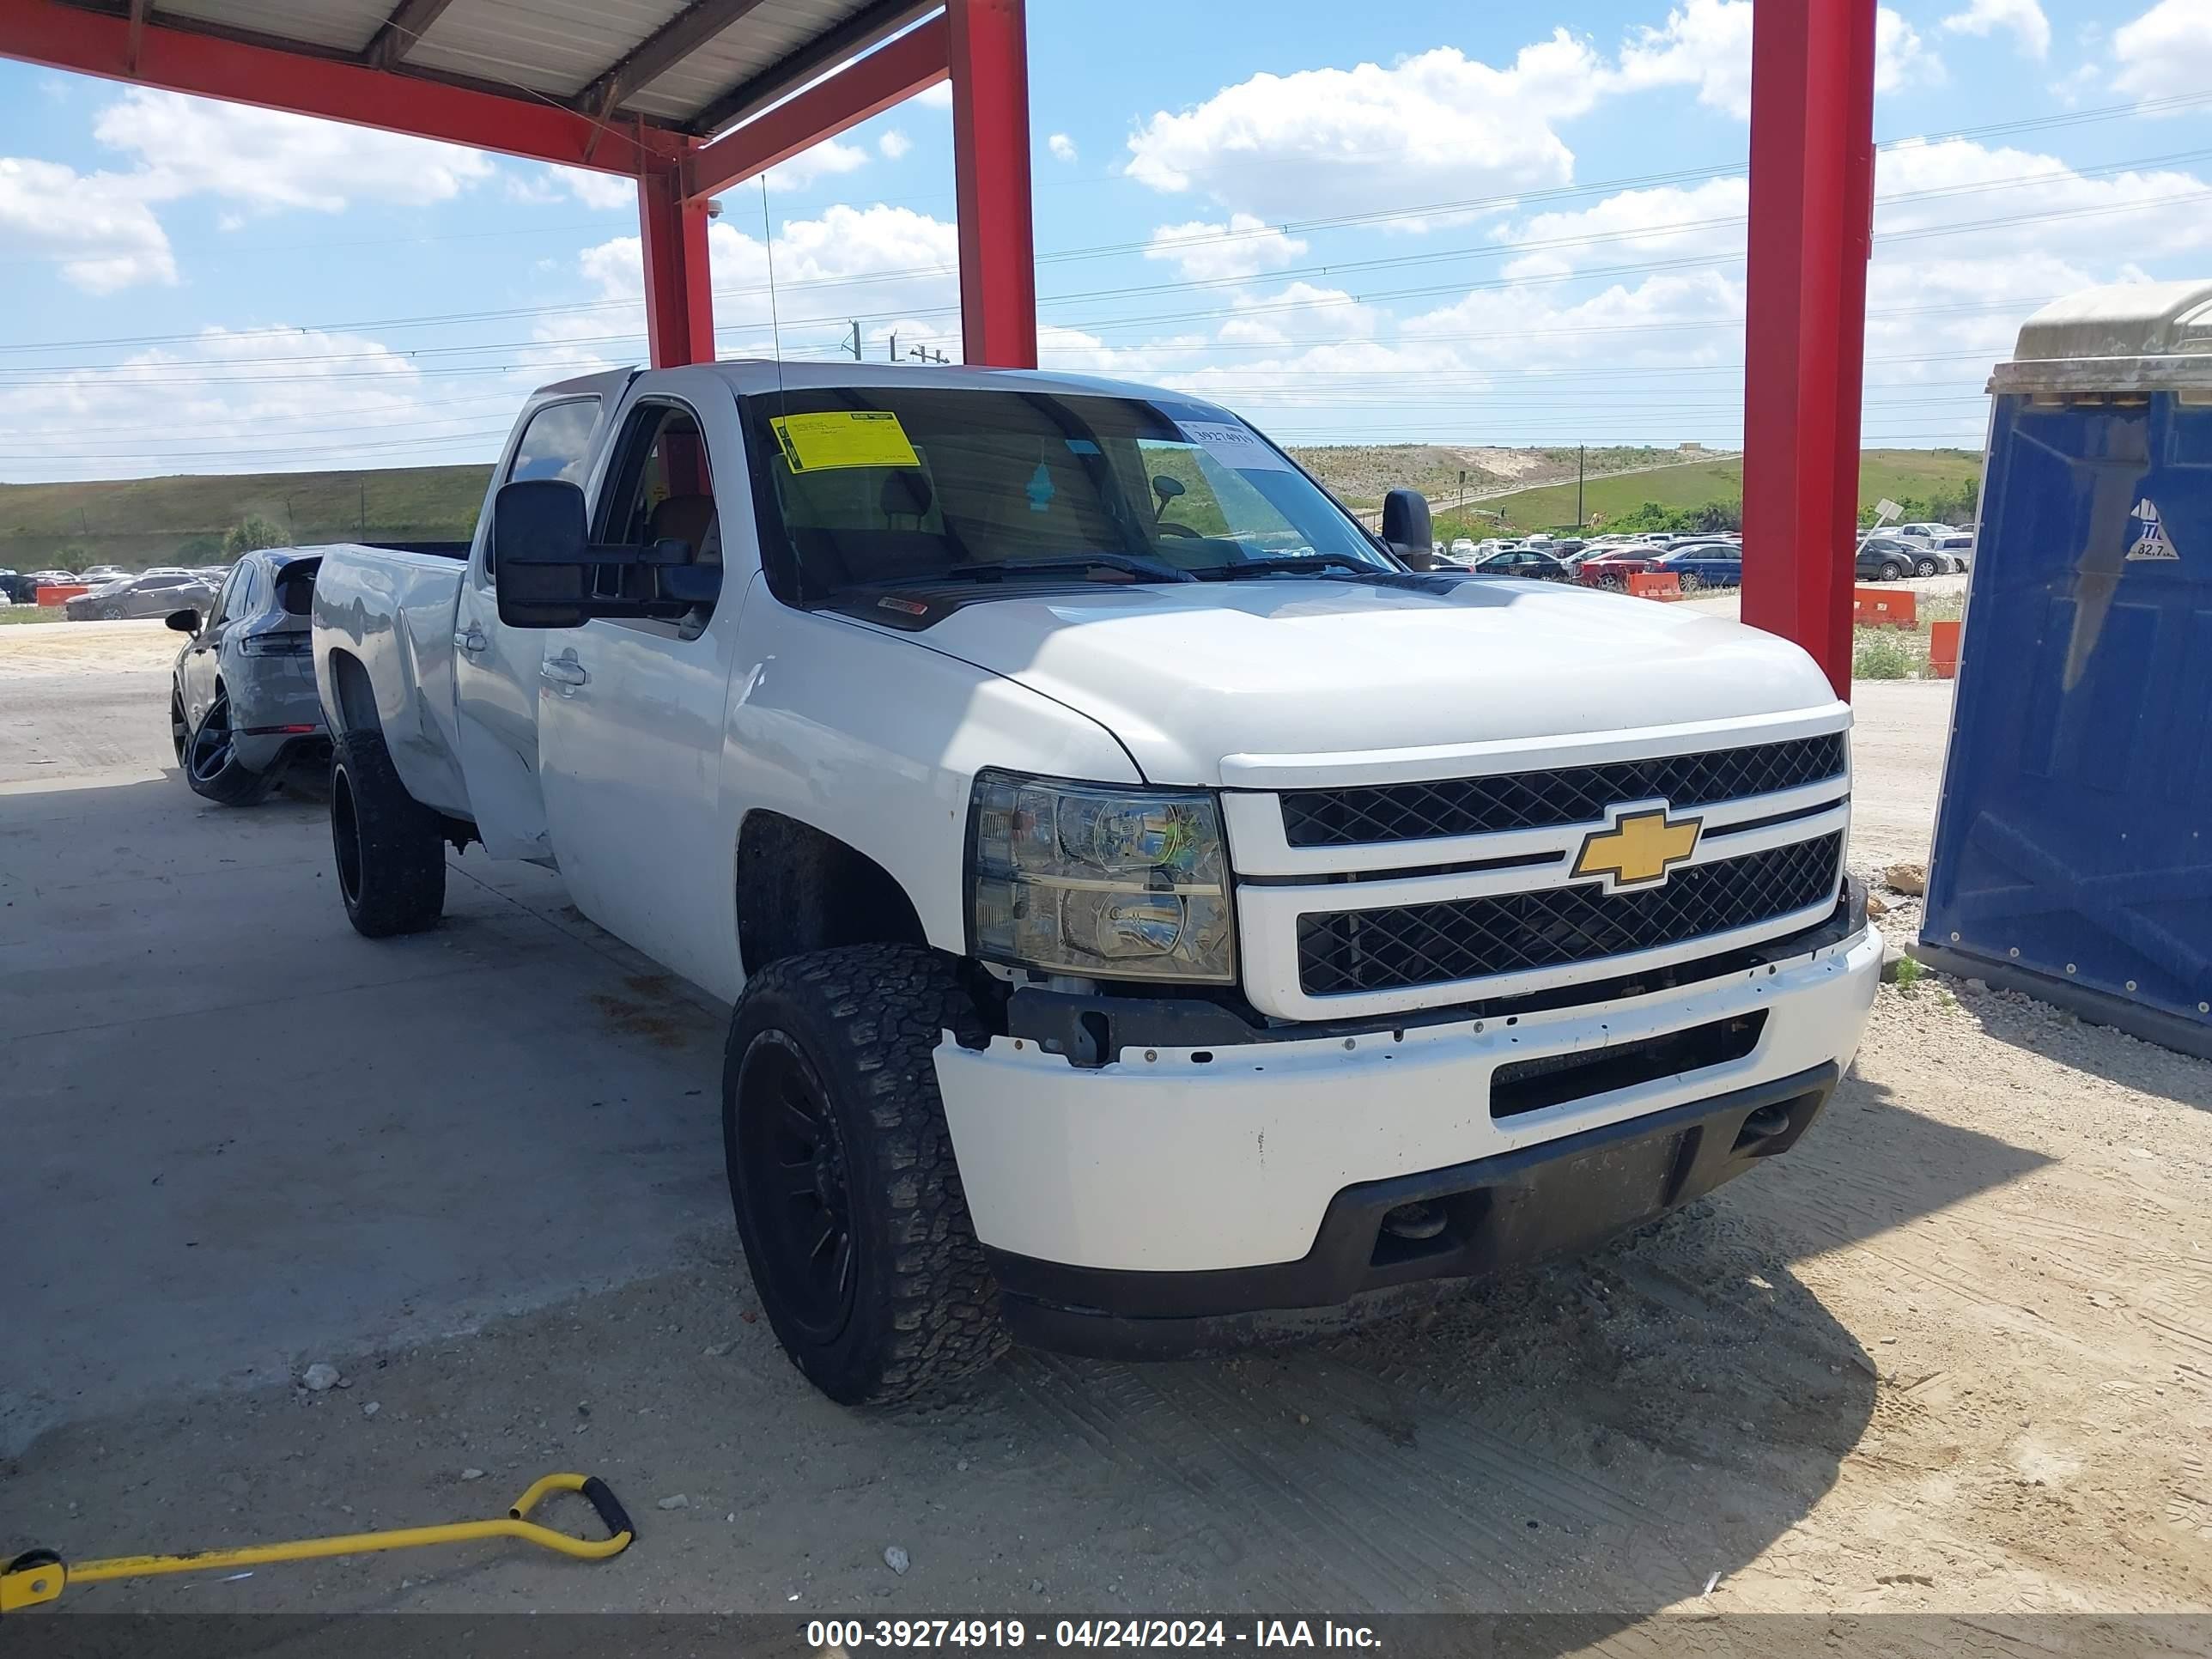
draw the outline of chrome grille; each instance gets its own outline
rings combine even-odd
[[[1662,886],[1607,895],[1594,884],[1393,908],[1304,915],[1297,921],[1299,983],[1310,997],[1404,989],[1571,965],[1689,942],[1784,916],[1827,900],[1836,889],[1843,837],[1836,833],[1679,870]]]
[[[1475,835],[1598,822],[1615,804],[1664,798],[1676,811],[1790,789],[1842,775],[1844,770],[1844,735],[1839,732],[1778,742],[1644,760],[1433,781],[1285,793],[1280,797],[1285,840],[1293,848],[1361,845]]]

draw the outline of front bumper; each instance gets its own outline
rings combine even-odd
[[[1124,1048],[1110,1064],[1084,1068],[1022,1039],[999,1037],[982,1051],[941,1046],[937,1069],[972,1218],[999,1273],[1010,1325],[1045,1346],[1162,1353],[1249,1335],[1256,1316],[1326,1307],[1414,1280],[1485,1274],[1584,1248],[1675,1206],[1796,1143],[1855,1052],[1879,977],[1880,939],[1863,928],[1808,953],[1654,994],[1501,1017],[1217,1048]],[[1496,1081],[1607,1053],[1666,1053],[1662,1040],[1696,1031],[1738,1029],[1756,1018],[1756,1040],[1735,1057],[1518,1110],[1527,1085]],[[1385,1211],[1417,1200],[1442,1203],[1445,1230],[1413,1249],[1380,1227]]]

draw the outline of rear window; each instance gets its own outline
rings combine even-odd
[[[278,607],[287,616],[305,617],[311,613],[314,578],[319,565],[318,559],[291,562],[283,567],[276,579],[276,596]]]

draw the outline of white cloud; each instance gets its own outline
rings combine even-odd
[[[178,277],[171,246],[159,221],[126,181],[107,173],[81,175],[64,165],[37,160],[0,156],[0,243],[21,256],[57,261],[67,281],[100,295],[142,283],[174,283]]]
[[[1231,215],[1227,223],[1198,221],[1157,228],[1145,252],[1146,259],[1174,261],[1182,279],[1200,281],[1246,277],[1287,265],[1307,252],[1310,245],[1254,216],[1242,212]]]
[[[2212,86],[2212,8],[2203,0],[2163,0],[2112,33],[2112,50],[2118,66],[2113,83],[2118,90],[2143,100],[2202,91]]]
[[[1239,294],[1233,301],[1233,314],[1218,329],[1218,340],[1233,344],[1289,344],[1303,341],[1336,341],[1347,337],[1367,338],[1376,335],[1383,315],[1374,307],[1359,303],[1344,289],[1318,287],[1300,279],[1273,294]]]
[[[846,333],[848,318],[861,315],[866,339],[880,342],[896,331],[902,343],[939,344],[957,361],[957,234],[956,226],[911,210],[879,204],[860,210],[840,204],[810,219],[786,221],[778,227],[774,246],[775,322],[787,355],[817,353]],[[623,308],[548,319],[536,331],[546,348],[556,352],[585,342],[580,356],[541,358],[543,365],[583,368],[635,360],[634,347],[597,344],[600,336],[643,331],[642,267],[639,239],[619,236],[586,249],[579,256],[578,270],[601,297],[623,302]],[[716,316],[725,355],[766,355],[771,343],[768,254],[760,239],[721,219],[709,227],[708,240]]]
[[[1500,240],[1524,251],[1503,268],[1508,279],[1541,276],[1632,258],[1674,256],[1697,250],[1730,252],[1741,246],[1745,231],[1738,222],[1747,213],[1748,185],[1743,178],[1713,179],[1690,188],[1666,186],[1620,191],[1586,209],[1541,213],[1499,233]]]
[[[937,82],[916,94],[908,101],[927,108],[946,110],[951,108],[952,98],[951,88],[949,81]]]
[[[1056,160],[1065,163],[1072,163],[1079,159],[1078,146],[1070,136],[1063,132],[1054,132],[1049,136],[1047,142],[1049,153]]]
[[[849,173],[865,166],[868,160],[866,150],[830,138],[769,169],[765,176],[769,190],[778,191],[793,191],[808,188],[823,179]]]
[[[1254,76],[1179,113],[1157,112],[1128,139],[1127,175],[1165,194],[1200,189],[1227,207],[1274,221],[1369,209],[1379,200],[1410,204],[1475,197],[1567,182],[1574,159],[1553,123],[1588,109],[1596,96],[1600,64],[1589,46],[1563,30],[1521,51],[1509,68],[1498,70],[1448,47],[1426,52],[1386,69],[1374,64]]]
[[[144,200],[161,201],[206,192],[265,211],[286,207],[336,213],[357,198],[410,206],[445,202],[494,177],[498,170],[489,156],[471,149],[254,107],[135,88],[99,113],[93,131],[101,144],[133,155],[141,165],[133,185]]]
[[[1603,78],[1606,88],[1635,90],[1667,86],[1694,86],[1698,103],[1747,119],[1751,108],[1752,0],[1687,0],[1671,12],[1663,27],[1636,29],[1623,45],[1617,70]],[[1887,94],[1914,84],[1939,85],[1946,76],[1942,62],[1899,12],[1883,6],[1877,16],[1876,90]]]
[[[877,143],[879,151],[887,160],[896,161],[902,159],[912,150],[912,141],[902,130],[891,129],[883,133]]]
[[[1942,26],[1947,32],[1986,37],[2001,29],[2015,34],[2021,51],[2039,60],[2047,57],[2051,42],[2051,25],[2038,0],[1971,0],[1966,10],[1943,17]]]
[[[1900,14],[1885,6],[1877,14],[1875,75],[1876,94],[1895,93],[1912,86],[1940,86],[1948,80],[1947,70],[1940,57],[1923,42],[1919,35]]]
[[[0,389],[0,429],[15,455],[5,470],[20,477],[96,477],[483,459],[491,453],[529,381],[522,377],[474,382],[465,390],[430,391],[414,362],[374,337],[278,325],[245,331],[208,328],[188,342],[134,353],[116,367],[40,376],[37,386]]]
[[[1751,0],[1687,0],[1687,3],[1670,12],[1664,27],[1638,28],[1622,47],[1614,83],[1628,90],[1675,85],[1695,86],[1698,102],[1746,119],[1749,112],[1752,15]]]
[[[505,174],[506,192],[510,199],[536,204],[548,204],[574,200],[590,209],[601,210],[636,210],[638,204],[637,183],[628,177],[544,163],[525,173]]]

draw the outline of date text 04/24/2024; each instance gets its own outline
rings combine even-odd
[[[1302,1620],[1255,1620],[1242,1626],[1220,1619],[1178,1620],[1133,1618],[1064,1620],[1033,1628],[1020,1620],[835,1620],[810,1621],[805,1630],[808,1644],[817,1649],[1018,1648],[1030,1645],[1088,1649],[1183,1648],[1212,1647],[1374,1649],[1381,1645],[1370,1626]]]

